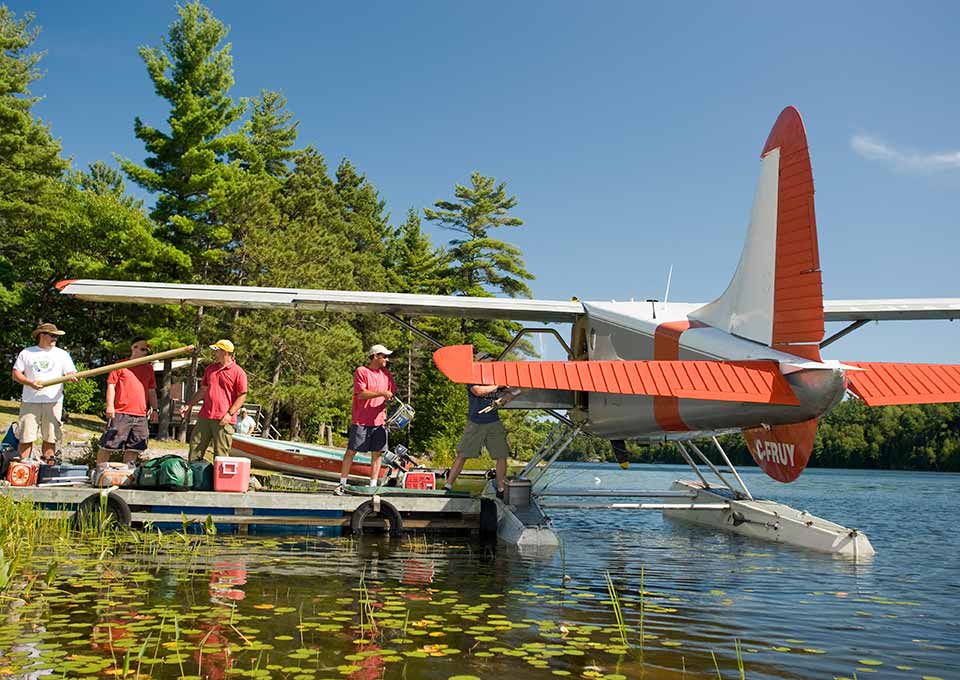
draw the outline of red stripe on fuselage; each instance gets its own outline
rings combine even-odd
[[[659,361],[679,361],[680,336],[688,329],[706,327],[704,323],[697,321],[675,321],[661,324],[657,327],[654,337],[654,354],[653,359]],[[661,429],[665,431],[688,431],[692,429],[684,423],[679,414],[679,399],[675,397],[654,397],[654,416]]]

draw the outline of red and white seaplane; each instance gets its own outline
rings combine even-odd
[[[717,434],[741,431],[756,462],[773,480],[793,482],[810,461],[818,420],[850,392],[870,406],[960,401],[960,366],[824,360],[820,349],[871,320],[960,319],[960,298],[824,301],[814,207],[814,187],[804,124],[792,106],[781,112],[762,150],[760,176],[742,257],[727,290],[711,303],[545,301],[364,292],[82,280],[62,282],[60,292],[89,300],[159,304],[189,304],[252,308],[292,307],[319,311],[381,312],[416,332],[404,317],[445,316],[573,323],[567,361],[475,361],[470,346],[441,347],[434,355],[436,366],[455,383],[497,384],[523,391],[504,407],[546,409],[561,420],[564,430],[553,433],[520,477],[535,478],[534,503],[538,508],[567,507],[656,508],[672,516],[752,536],[832,553],[866,556],[875,552],[864,534],[772,501],[754,499],[718,442]],[[543,473],[579,431],[608,439],[622,452],[624,440],[673,441],[698,478],[694,481],[677,481],[668,492],[549,491]],[[551,504],[541,499],[552,496],[657,496],[658,503]],[[510,513],[505,531],[521,544],[528,533],[543,536],[535,522],[520,522]],[[825,340],[825,321],[851,322],[848,327]],[[718,468],[696,443],[710,442],[723,462]],[[719,467],[730,469],[730,480]]]

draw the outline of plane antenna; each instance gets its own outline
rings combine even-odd
[[[671,264],[668,272],[668,276],[665,293],[663,299],[663,303],[666,304],[668,300],[672,276],[673,265]]]

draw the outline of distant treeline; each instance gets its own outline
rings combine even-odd
[[[817,437],[809,467],[915,470],[960,472],[960,404],[937,404],[879,407],[869,407],[854,397],[843,402],[820,421]],[[683,460],[672,443],[641,446],[630,444],[631,460],[635,462],[684,464]],[[580,436],[574,442],[564,460],[591,460],[614,461],[608,442]],[[740,435],[729,435],[718,438],[734,465],[755,465]],[[711,451],[701,448],[716,461],[717,457]]]

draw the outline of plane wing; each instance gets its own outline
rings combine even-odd
[[[409,316],[442,316],[548,322],[572,322],[585,312],[580,301],[534,300],[506,298],[430,295],[357,291],[323,290],[96,280],[69,280],[56,284],[62,293],[88,300],[158,304],[186,304],[240,308],[271,308],[286,307],[318,311],[359,312],[386,312]],[[824,300],[824,321],[955,319],[960,319],[960,298],[920,299]]]
[[[854,300],[824,300],[824,320],[828,322],[868,320],[915,320],[960,319],[960,298],[930,298],[926,299],[876,299]]]
[[[92,280],[70,280],[56,284],[62,294],[75,296],[85,300],[158,304],[185,304],[239,308],[291,308],[316,311],[351,312],[380,312],[411,316],[441,316],[547,322],[572,322],[584,312],[581,302],[484,297],[476,297],[352,291],[271,288],[259,287]]]

